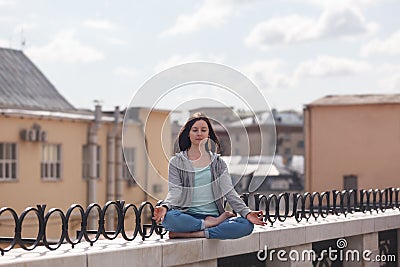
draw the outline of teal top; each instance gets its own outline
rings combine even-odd
[[[212,190],[211,182],[212,180],[211,175],[211,171],[210,166],[200,168],[194,168],[195,172],[193,195],[191,207],[187,211],[187,213],[207,215],[212,215],[219,216],[218,208],[214,200],[214,196]]]

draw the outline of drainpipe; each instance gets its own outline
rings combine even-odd
[[[120,152],[116,148],[116,136],[118,132],[119,114],[119,107],[117,106],[114,112],[114,121],[113,128],[108,132],[107,139],[107,185],[106,189],[107,195],[106,197],[107,201],[115,201],[115,173],[116,175],[115,169],[116,153]],[[106,222],[107,229],[105,230],[110,230],[114,229],[115,215],[113,212],[107,214],[106,218]]]
[[[88,191],[87,197],[88,205],[92,203],[97,203],[97,179],[96,175],[97,169],[97,145],[98,139],[97,134],[100,127],[102,114],[101,107],[98,103],[95,107],[94,118],[94,122],[90,126],[88,136],[89,163]],[[96,225],[95,218],[89,218],[89,225],[90,229],[95,229]]]
[[[144,150],[145,148],[145,154],[144,152],[145,158],[145,184],[144,186],[145,200],[143,201],[147,202],[148,200],[149,181],[148,172],[149,164],[148,153],[149,155],[147,140],[145,130],[145,125],[138,117],[138,119],[140,123],[139,127],[141,128],[141,132],[143,140],[145,145]]]
[[[123,193],[124,177],[122,176],[123,170],[123,164],[122,145],[122,141],[121,134],[119,131],[119,133],[116,137],[116,185],[116,199],[118,200],[122,200],[123,198]]]
[[[140,116],[141,114],[142,108],[131,108],[133,109],[128,109],[127,112],[126,116],[136,123],[139,128],[140,133],[145,144],[144,150],[145,150],[143,154],[145,162],[144,165],[145,170],[144,179],[144,189],[143,187],[144,195],[144,201],[148,201],[148,193],[147,195],[148,189],[148,176],[149,170],[148,172],[149,164],[149,160],[146,151],[148,152],[147,145],[147,140],[145,132],[145,123],[141,120]]]
[[[312,159],[312,131],[311,125],[312,117],[312,106],[306,105],[303,112],[304,114],[303,124],[304,136],[305,151],[304,162],[305,162],[304,167],[304,190],[307,192],[312,192],[312,165],[311,167]]]

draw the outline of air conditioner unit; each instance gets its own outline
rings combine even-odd
[[[39,134],[38,138],[39,140],[37,141],[46,142],[47,142],[48,136],[46,131],[40,131]]]
[[[37,131],[33,129],[29,129],[27,132],[29,133],[27,133],[28,135],[28,140],[26,141],[36,141],[37,139]]]
[[[30,129],[25,129],[21,131],[21,139],[25,141],[36,141],[36,130]]]
[[[27,131],[26,129],[20,131],[20,136],[23,141],[27,141],[28,140],[28,136]]]

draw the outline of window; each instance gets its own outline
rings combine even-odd
[[[0,181],[11,180],[15,180],[17,177],[17,155],[16,143],[0,143]]]
[[[125,164],[123,167],[123,178],[128,181],[128,185],[135,185],[136,183],[134,179],[133,179],[135,167],[135,148],[129,147],[125,147],[123,152],[124,154]]]
[[[290,186],[290,185],[288,180],[275,180],[271,182],[271,187],[270,185],[271,190],[289,190]]]
[[[278,146],[282,145],[284,141],[285,140],[281,137],[279,138],[278,139]]]
[[[57,180],[61,178],[61,145],[59,144],[43,144],[42,147],[41,173],[41,178],[47,180]]]
[[[349,175],[344,175],[343,178],[343,189],[346,190],[352,190],[350,189],[357,190],[358,188],[358,179],[357,175],[351,174]],[[356,204],[353,197],[350,200],[350,204],[352,207]]]
[[[90,160],[89,145],[83,145],[82,150],[82,175],[83,179],[88,179],[90,174]],[[96,178],[100,178],[100,171],[101,147],[98,145],[96,145],[95,153],[96,153],[95,157],[96,161],[95,162],[96,166],[95,171],[95,176]]]
[[[285,147],[284,150],[284,155],[290,155],[291,153],[291,148],[289,147]]]
[[[353,174],[349,175],[344,175],[343,178],[343,189],[346,190],[354,189],[358,189],[358,180],[356,175],[352,175]]]
[[[161,193],[162,191],[162,185],[160,184],[154,184],[153,183],[152,188],[153,193]]]
[[[300,148],[304,148],[304,142],[305,141],[301,140],[297,142],[297,147]]]
[[[291,134],[289,133],[284,133],[282,139],[283,137],[283,141],[286,142],[290,141],[291,139]]]

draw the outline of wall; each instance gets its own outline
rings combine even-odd
[[[86,183],[82,178],[82,147],[87,141],[87,123],[79,121],[69,121],[46,119],[14,118],[8,118],[0,117],[1,123],[0,142],[13,142],[17,143],[17,181],[6,182],[4,181],[0,182],[1,206],[8,206],[12,207],[16,210],[20,211],[29,206],[45,203],[50,207],[67,208],[70,204],[75,203],[86,205]],[[48,143],[53,144],[62,144],[62,176],[60,181],[45,181],[40,178],[40,167],[42,148],[42,142],[29,142],[20,140],[20,131],[31,127],[35,123],[39,124],[48,134]]]
[[[309,106],[305,111],[305,128],[306,136],[305,140],[306,152],[306,187],[308,191],[322,191],[332,189],[342,190],[343,186],[343,176],[353,174],[358,176],[358,189],[398,187],[399,181],[400,165],[396,163],[400,160],[400,105],[392,104],[374,105],[318,106]]]
[[[82,148],[88,141],[88,133],[92,123],[92,120],[78,120],[44,117],[39,118],[31,116],[22,115],[18,117],[0,116],[0,142],[17,142],[17,181],[0,181],[0,207],[10,207],[20,213],[27,207],[39,204],[47,204],[47,212],[50,208],[57,207],[65,212],[73,204],[79,204],[86,208],[87,204],[87,182],[82,176]],[[146,135],[148,142],[148,151],[145,150],[143,132],[143,126],[137,123],[126,123],[127,130],[124,140],[124,145],[135,148],[135,175],[142,182],[135,186],[129,186],[127,180],[123,180],[123,192],[121,200],[138,205],[143,201],[150,200],[154,203],[155,199],[146,198],[142,188],[148,178],[150,192],[152,184],[161,183],[161,191],[155,195],[157,199],[165,197],[167,189],[168,160],[171,155],[169,112],[153,110],[146,125]],[[47,131],[48,143],[53,144],[61,144],[61,179],[54,181],[43,181],[40,176],[40,167],[42,152],[42,142],[31,142],[20,140],[20,130],[31,128],[34,123],[39,124],[42,130]],[[113,149],[108,146],[108,136],[113,129],[114,123],[104,117],[97,132],[97,142],[101,149],[100,177],[96,181],[96,202],[102,205],[107,202],[108,164],[107,154]],[[24,233],[23,237],[34,236],[38,226],[34,221],[34,214],[30,213],[27,218],[26,223],[32,225],[30,230]],[[3,215],[0,222],[0,236],[6,233],[15,226]],[[115,180],[117,180],[116,162],[114,160]],[[58,229],[50,229],[49,235],[56,233]],[[159,153],[163,145],[166,153]],[[146,159],[151,155],[151,162]],[[79,225],[70,231],[78,229]],[[125,168],[125,161],[121,163]],[[162,132],[162,140],[159,136]],[[116,154],[122,151],[115,151]],[[117,135],[121,135],[118,130]]]

